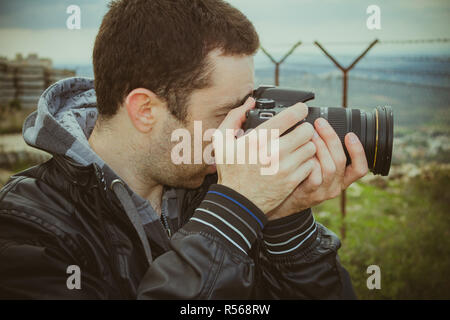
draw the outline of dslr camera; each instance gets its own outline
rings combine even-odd
[[[347,157],[347,166],[351,162],[344,142],[344,138],[347,133],[352,132],[356,134],[363,145],[369,169],[373,174],[387,176],[390,170],[393,144],[393,112],[391,106],[379,106],[369,112],[358,109],[354,109],[326,107],[308,107],[308,114],[306,118],[295,125],[283,134],[285,134],[292,130],[298,125],[306,121],[313,124],[316,119],[321,117],[327,120],[336,132],[340,139]],[[314,99],[314,93],[290,89],[271,86],[261,86],[252,93],[256,101],[256,105],[254,109],[247,111],[247,118],[243,128],[245,131],[256,127],[263,122],[269,119],[285,109],[299,102],[306,102]]]

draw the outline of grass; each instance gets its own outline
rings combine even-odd
[[[342,242],[342,247],[339,252],[342,264],[346,267],[350,274],[359,299],[450,299],[450,278],[447,274],[450,269],[450,217],[449,213],[450,195],[450,171],[435,168],[406,183],[390,181],[387,188],[383,189],[362,183],[356,183],[347,192],[346,238]],[[318,205],[314,210],[317,220],[338,234],[343,221],[339,212],[339,198]],[[365,284],[369,275],[366,272],[368,265],[379,265],[381,272],[381,290],[369,290]]]

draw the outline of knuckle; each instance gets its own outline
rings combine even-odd
[[[337,167],[341,168],[345,167],[346,161],[347,160],[345,156],[346,155],[341,155],[343,156],[337,156],[335,160],[336,164]]]
[[[316,145],[312,142],[311,141],[307,143],[307,145],[311,155],[315,154],[317,150],[316,149]]]
[[[340,190],[335,188],[335,190],[334,188],[330,194],[331,198],[335,198],[339,196],[341,192]]]
[[[365,167],[361,167],[357,169],[356,168],[356,173],[358,176],[358,178],[360,178],[364,176],[368,173],[368,169],[367,166],[363,166]]]
[[[314,133],[314,128],[312,124],[308,122],[304,122],[300,127],[301,127],[302,135],[309,137],[307,138],[312,138],[312,137]]]
[[[317,189],[322,183],[322,178],[320,176],[316,176],[318,177],[314,177],[311,181],[311,184],[314,189]]]
[[[336,167],[332,162],[331,164],[325,165],[323,169],[325,174],[329,176],[331,176],[335,174],[336,172]]]
[[[308,158],[313,156],[316,152],[316,147],[313,142],[308,142],[300,148],[299,151],[302,155],[308,157]]]
[[[364,175],[368,174],[369,170],[367,166],[365,166],[363,171],[363,175]]]
[[[298,118],[299,116],[301,120],[302,119],[306,117],[308,113],[308,108],[306,104],[300,102],[292,106],[292,107]]]

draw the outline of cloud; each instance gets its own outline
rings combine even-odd
[[[65,28],[65,23],[68,16],[66,12],[67,7],[73,4],[78,5],[81,9],[82,27],[89,28],[98,28],[101,22],[102,16],[106,13],[108,0],[95,0],[97,1],[83,0],[17,0],[13,1],[9,0],[0,0],[0,28],[52,29]]]
[[[281,55],[299,40],[310,42],[317,40],[322,42],[337,41],[361,41],[369,43],[376,38],[384,40],[397,39],[412,39],[449,37],[450,0],[400,0],[396,1],[380,0],[302,0],[230,0],[229,2],[246,14],[254,24],[260,36],[262,44],[277,56]],[[89,0],[7,0],[0,0],[0,55],[12,56],[17,52],[35,52],[65,63],[90,62],[93,43],[102,18],[107,9],[108,0],[93,1]],[[381,7],[381,31],[371,31],[366,28],[366,7],[374,3]],[[71,4],[78,4],[81,9],[81,30],[66,30],[67,13],[66,8]],[[344,50],[352,54],[359,53],[365,46],[343,48],[342,45],[338,50]],[[301,46],[299,52],[317,52],[312,46]],[[391,46],[385,50],[410,50],[405,47],[401,48]],[[377,50],[382,50],[381,45]]]
[[[12,59],[17,52],[26,55],[30,53],[37,53],[40,57],[51,58],[55,64],[85,64],[91,61],[93,46],[98,29],[85,29],[78,30],[58,29],[31,30],[33,29],[0,29],[0,42],[2,45],[0,48],[0,55],[6,56]]]

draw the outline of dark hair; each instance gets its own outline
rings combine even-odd
[[[210,81],[208,64],[206,57],[212,49],[221,49],[224,55],[250,55],[255,53],[259,47],[259,39],[253,25],[240,11],[222,0],[120,0],[109,3],[109,10],[104,17],[94,45],[93,61],[98,108],[101,116],[107,118],[115,114],[128,93],[135,88],[141,87],[149,89],[167,102],[170,110],[176,117],[182,120],[186,117],[188,96],[195,90],[207,87]]]

